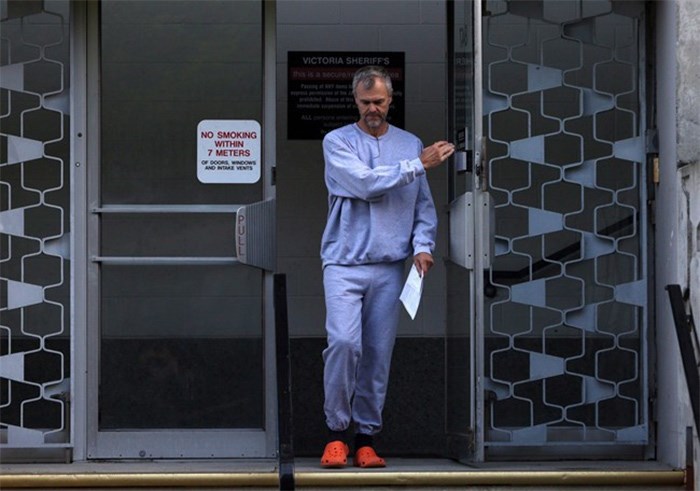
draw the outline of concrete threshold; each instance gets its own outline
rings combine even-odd
[[[494,463],[465,465],[445,459],[390,459],[388,467],[381,469],[320,469],[316,459],[295,459],[294,483],[297,488],[365,488],[373,486],[382,487],[423,488],[479,486],[526,486],[547,487],[592,486],[665,488],[682,487],[685,482],[685,472],[652,462],[562,462]],[[280,486],[276,461],[239,461],[149,462],[94,462],[67,464],[13,464],[0,466],[0,489],[54,489],[87,488],[91,489],[140,488],[156,489],[161,488],[261,488],[275,489]]]

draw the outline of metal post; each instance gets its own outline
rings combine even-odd
[[[691,327],[688,316],[686,314],[680,285],[674,284],[665,286],[669,297],[677,335],[678,342],[685,374],[687,386],[694,418],[696,430],[700,432],[700,376],[698,372],[698,364],[691,334]]]
[[[278,434],[279,482],[281,490],[295,490],[294,475],[293,431],[291,389],[291,378],[289,344],[287,307],[286,296],[286,274],[274,274],[274,299],[276,346],[276,355],[278,398]]]

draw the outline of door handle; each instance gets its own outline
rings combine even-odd
[[[243,205],[238,210],[236,214],[235,235],[235,247],[237,259],[240,263],[261,268],[270,271],[275,271],[276,267],[275,199],[269,199],[264,201]]]
[[[475,153],[475,157],[474,170],[477,181],[477,187],[485,192],[488,188],[488,170],[487,166],[488,162],[487,157],[487,150],[486,139],[482,136],[479,141],[478,145],[478,149]]]

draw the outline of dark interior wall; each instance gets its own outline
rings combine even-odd
[[[426,145],[446,137],[446,5],[444,1],[421,1],[404,2],[386,1],[286,1],[277,3],[278,113],[277,135],[278,267],[287,277],[293,384],[295,451],[300,455],[320,455],[326,434],[323,412],[323,365],[321,354],[325,344],[323,287],[319,250],[327,209],[327,194],[323,179],[323,159],[320,139],[288,139],[288,127],[300,123],[288,115],[288,60],[290,51],[329,52],[355,52],[369,56],[378,52],[402,52],[405,60],[405,128],[419,136]],[[377,442],[379,447],[397,454],[437,454],[442,452],[444,419],[444,375],[445,269],[441,259],[446,250],[446,216],[443,212],[446,198],[446,170],[431,172],[429,179],[440,218],[436,265],[425,287],[423,304],[415,321],[402,312],[385,411],[385,428]]]
[[[444,419],[444,342],[442,338],[418,338],[402,337],[397,340],[393,358],[390,383],[384,413],[384,428],[376,440],[377,451],[389,455],[433,456],[445,454]],[[324,423],[322,382],[323,368],[321,352],[325,346],[325,338],[294,338],[291,343],[292,372],[293,430],[295,455],[319,457],[326,442],[327,431]]]

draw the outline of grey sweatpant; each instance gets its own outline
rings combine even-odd
[[[373,435],[382,429],[382,415],[386,394],[392,354],[397,330],[399,310],[399,297],[403,284],[404,261],[397,262],[347,266],[329,265],[324,268],[324,283],[326,306],[326,325],[328,346],[323,352],[325,401],[324,408],[327,426],[333,431],[343,431],[355,422],[355,432]]]

